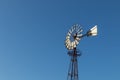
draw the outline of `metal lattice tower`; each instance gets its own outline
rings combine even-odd
[[[81,53],[77,53],[79,52],[75,49],[77,48],[74,48],[73,51],[69,51],[68,54],[71,58],[69,67],[67,80],[78,80],[78,59],[77,61],[78,56],[81,56]]]

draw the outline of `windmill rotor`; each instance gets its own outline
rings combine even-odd
[[[81,29],[80,25],[76,24],[77,25],[73,25],[71,29],[69,29],[69,30],[66,37],[65,44],[65,45],[68,50],[72,50],[77,47],[77,45],[80,43],[78,42],[82,39],[78,36],[82,36],[81,32],[82,34],[82,27]]]

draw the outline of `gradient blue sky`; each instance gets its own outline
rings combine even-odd
[[[84,33],[95,25],[98,24],[98,36],[96,37],[83,38],[80,42],[78,47],[82,52],[83,55],[79,58],[79,79],[82,80],[120,80],[120,35],[119,37],[120,31],[120,0],[0,0],[0,80],[67,80],[67,75],[69,64],[70,59],[67,54],[67,50],[64,45],[65,36],[69,29],[72,25],[77,23],[81,25],[84,29]]]

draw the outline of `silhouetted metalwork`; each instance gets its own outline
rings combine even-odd
[[[78,80],[78,59],[77,61],[78,56],[81,56],[81,52],[80,54],[79,52],[75,47],[74,49],[68,52],[68,54],[71,58],[70,64],[69,67],[67,80]]]

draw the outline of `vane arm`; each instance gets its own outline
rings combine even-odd
[[[82,38],[86,36],[87,36],[87,34],[84,34],[78,38]]]
[[[90,29],[87,33],[79,37],[80,38],[87,36],[87,37],[92,36],[96,36],[98,31],[97,30],[97,25],[94,26],[94,27]]]

